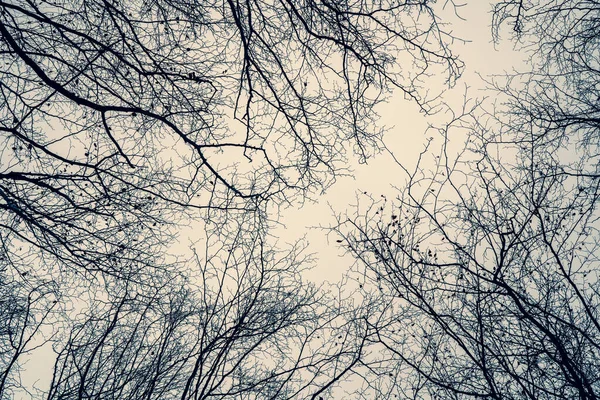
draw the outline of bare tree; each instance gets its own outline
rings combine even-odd
[[[110,399],[213,399],[258,399],[323,398],[360,361],[364,339],[364,322],[353,319],[352,309],[301,279],[300,272],[309,264],[302,248],[296,247],[284,252],[268,248],[259,234],[251,238],[245,234],[217,249],[210,243],[205,243],[205,253],[196,248],[197,283],[168,275],[162,284],[149,291],[146,286],[119,283],[110,288],[111,300],[96,298],[84,315],[84,319],[69,332],[59,350],[48,399],[76,399],[87,398]]]
[[[597,49],[600,6],[592,1],[506,1],[495,6],[495,24],[512,19],[518,38],[532,49],[531,72],[508,76],[508,80],[494,78],[496,96],[504,102],[486,113],[479,104],[469,103],[442,128],[430,130],[432,137],[414,170],[403,169],[408,182],[395,199],[375,199],[362,195],[356,215],[341,219],[337,230],[349,252],[355,256],[362,290],[378,292],[386,305],[371,327],[379,331],[379,344],[390,361],[378,369],[387,368],[390,391],[399,397],[424,398],[563,399],[567,398],[596,399],[600,394],[600,314],[598,203],[600,192],[598,176],[598,53]]]
[[[3,261],[0,265],[0,312],[2,316],[0,320],[0,399],[16,398],[18,394],[22,394],[23,386],[20,379],[20,373],[23,368],[20,362],[26,356],[52,339],[57,330],[45,328],[46,322],[54,320],[54,315],[57,311],[59,295],[55,282],[37,282],[33,279],[23,279],[10,276],[10,271]]]
[[[321,191],[343,173],[349,150],[364,159],[380,148],[381,129],[376,127],[373,107],[393,90],[400,90],[428,111],[429,99],[420,84],[428,74],[446,70],[449,85],[461,74],[462,65],[447,47],[454,38],[441,27],[428,0],[410,2],[218,1],[75,1],[0,1],[0,254],[4,276],[0,289],[24,304],[31,282],[52,282],[59,298],[101,291],[106,309],[92,307],[87,322],[75,329],[69,342],[83,350],[62,349],[51,395],[83,396],[87,392],[117,397],[119,392],[105,393],[95,382],[110,382],[110,371],[131,367],[123,376],[131,379],[146,370],[138,363],[97,369],[96,360],[119,350],[111,346],[121,338],[131,338],[134,348],[156,340],[151,333],[140,334],[137,325],[155,329],[156,323],[148,317],[181,309],[190,314],[180,321],[186,330],[209,312],[198,307],[195,289],[186,288],[172,294],[173,306],[149,295],[136,298],[132,291],[163,294],[165,277],[177,272],[167,251],[175,235],[170,226],[184,220],[220,227],[215,231],[228,237],[243,231],[250,241],[253,225],[237,226],[249,211],[262,220],[258,229],[263,235],[269,217],[266,207],[284,205]],[[40,308],[35,317],[16,323],[24,333],[44,322],[45,311]],[[186,391],[197,396],[202,385],[214,392],[215,388],[188,370],[191,387]],[[188,347],[201,366],[202,343],[189,343]],[[225,312],[241,314],[243,306],[222,300]],[[206,334],[228,343],[227,335],[217,329]],[[72,375],[78,365],[86,365],[87,375]],[[118,335],[111,337],[110,319],[115,318]],[[205,257],[200,271],[213,268]],[[69,311],[61,307],[63,321],[69,321]],[[234,250],[256,255],[244,245]],[[227,376],[228,388],[241,387]],[[252,292],[233,298],[251,300]],[[216,313],[213,318],[227,320],[227,315]],[[261,298],[261,288],[249,286]],[[12,314],[2,315],[10,326]],[[227,261],[218,266],[230,272]],[[163,388],[146,390],[158,394]]]
[[[544,149],[563,149],[561,154],[577,154],[576,163],[571,167],[572,156],[560,161],[567,173],[598,175],[596,158],[600,126],[600,109],[598,103],[599,88],[597,83],[600,78],[600,55],[598,51],[600,24],[599,17],[600,7],[596,1],[573,1],[567,0],[546,2],[545,1],[501,1],[493,9],[493,35],[500,41],[501,28],[508,25],[519,48],[528,53],[531,70],[493,79],[492,86],[505,95],[508,107],[503,110],[502,126],[511,131],[516,140],[537,140]]]
[[[154,2],[68,1],[50,2],[32,0],[0,3],[1,89],[3,100],[0,131],[3,150],[0,175],[4,234],[39,246],[62,261],[73,261],[78,267],[107,269],[102,260],[112,254],[114,232],[135,224],[134,236],[174,217],[164,211],[178,206],[227,211],[255,210],[269,198],[280,204],[327,187],[344,168],[345,149],[351,148],[363,158],[377,149],[381,131],[374,129],[372,108],[390,88],[398,88],[427,108],[427,99],[419,89],[421,78],[436,64],[447,70],[450,84],[459,76],[462,67],[446,46],[453,37],[442,29],[427,1],[400,3],[361,2],[356,4],[277,1],[158,1]],[[82,254],[93,247],[102,254]]]
[[[393,204],[371,201],[369,210],[343,223],[340,228],[350,251],[365,269],[360,284],[378,291],[389,303],[387,312],[378,322],[380,343],[398,363],[393,368],[400,395],[421,398],[437,395],[452,398],[596,398],[600,373],[596,361],[599,354],[597,253],[599,249],[595,205],[599,186],[579,186],[552,170],[535,168],[536,160],[524,158],[521,172],[503,159],[493,159],[488,152],[479,161],[469,157],[467,162],[444,159],[444,150],[439,155],[442,161],[433,177],[423,170],[413,173],[408,187]],[[485,145],[471,137],[476,146]],[[467,169],[476,164],[475,172]]]

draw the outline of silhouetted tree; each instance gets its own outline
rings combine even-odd
[[[23,386],[20,379],[20,373],[23,367],[20,363],[22,359],[50,341],[57,332],[51,324],[51,329],[45,326],[46,321],[55,321],[54,315],[59,307],[58,301],[59,295],[55,282],[39,282],[31,278],[26,279],[12,277],[11,272],[3,261],[0,265],[0,307],[0,368],[0,399],[11,399],[23,394]]]
[[[115,351],[119,340],[130,337],[134,348],[157,340],[149,333],[139,336],[136,325],[159,329],[148,317],[181,309],[191,315],[176,321],[189,330],[203,315],[222,322],[245,306],[224,301],[218,312],[201,310],[194,290],[186,287],[171,294],[173,305],[158,297],[166,278],[182,267],[167,254],[178,222],[215,225],[220,235],[252,237],[254,227],[266,236],[269,204],[284,205],[323,190],[345,171],[347,152],[352,150],[362,160],[380,149],[381,129],[376,127],[373,107],[394,89],[402,92],[428,111],[430,99],[421,85],[427,75],[446,70],[449,85],[460,75],[462,66],[446,45],[454,38],[442,28],[428,0],[410,2],[218,1],[45,1],[0,1],[0,241],[1,291],[22,305],[0,318],[26,336],[45,322],[49,331],[73,317],[67,300],[91,296],[89,312],[67,342],[82,347],[61,349],[52,395],[84,396],[90,393],[117,399],[120,392],[105,392],[95,382],[113,382],[111,372],[126,368],[122,380],[149,373],[143,365],[159,368],[157,361],[98,367],[94,362]],[[37,302],[37,286],[53,284],[61,314],[47,323],[45,305],[32,314],[17,311]],[[203,385],[214,392],[212,383],[200,382],[197,374],[187,371],[194,397]],[[229,343],[225,332],[207,327],[206,336]],[[248,286],[253,291],[235,299],[263,298],[262,287]],[[254,213],[261,223],[238,226],[245,213]],[[255,263],[268,262],[237,240],[243,254],[257,256]],[[253,338],[235,341],[237,351],[251,345]],[[19,364],[17,360],[6,367],[5,381]],[[203,349],[204,344],[185,342],[191,352]],[[229,378],[222,391],[242,387]],[[10,348],[6,360],[27,351]],[[85,375],[71,375],[78,365],[85,365]],[[144,382],[138,381],[128,389],[135,393]],[[0,339],[14,345],[11,334]],[[202,365],[201,355],[188,355]],[[115,382],[112,390],[126,390]],[[230,272],[227,261],[219,266]],[[158,394],[163,388],[146,390]],[[164,336],[173,329],[164,326]]]
[[[598,203],[600,192],[598,157],[599,40],[600,5],[591,1],[505,1],[494,7],[495,28],[504,21],[514,21],[516,36],[532,51],[531,72],[493,79],[499,103],[488,114],[477,104],[469,103],[444,126],[434,132],[414,171],[404,168],[407,184],[394,200],[363,198],[356,215],[341,220],[337,231],[345,237],[344,244],[357,259],[363,290],[379,292],[386,305],[372,324],[379,332],[379,344],[390,361],[378,369],[388,368],[389,393],[412,398],[569,399],[596,399],[600,394],[600,314]]]
[[[419,89],[421,79],[436,63],[446,69],[450,83],[460,74],[461,66],[446,46],[452,37],[441,29],[427,1],[403,3],[370,2],[350,3],[272,1],[157,1],[153,2],[71,1],[29,1],[1,2],[0,31],[2,113],[0,117],[0,140],[3,144],[1,180],[3,235],[36,245],[62,262],[76,265],[78,271],[97,268],[115,274],[103,259],[115,256],[120,246],[129,247],[117,233],[122,228],[131,239],[175,217],[168,211],[178,206],[227,211],[254,210],[268,198],[282,204],[326,187],[344,170],[345,149],[351,148],[364,159],[379,146],[380,131],[375,129],[372,109],[391,88],[398,88],[427,108],[427,99]]]
[[[600,78],[600,55],[597,50],[600,39],[600,7],[596,1],[575,1],[567,0],[546,2],[545,1],[501,1],[493,9],[493,34],[500,41],[501,27],[509,26],[519,49],[529,55],[530,71],[496,77],[491,82],[494,88],[504,95],[506,106],[502,110],[502,129],[512,132],[512,140],[535,141],[545,150],[560,152],[566,155],[559,162],[568,174],[598,175],[597,158],[600,127],[600,107],[598,102],[600,90],[597,83]]]
[[[196,248],[195,272],[200,276],[191,280],[166,275],[163,283],[150,290],[143,286],[119,282],[108,290],[114,294],[110,303],[103,297],[95,298],[83,314],[83,319],[69,332],[59,350],[48,399],[77,399],[86,398],[109,399],[270,399],[315,398],[326,395],[360,361],[364,339],[364,324],[362,320],[354,320],[351,307],[301,279],[300,273],[308,264],[300,246],[284,252],[274,250],[265,245],[260,235],[244,235],[216,250],[212,243],[204,243],[205,253]],[[209,235],[206,242],[216,239]]]

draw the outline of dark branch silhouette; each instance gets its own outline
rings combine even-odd
[[[597,399],[600,394],[600,315],[598,203],[600,192],[598,165],[600,56],[598,52],[600,7],[596,1],[499,1],[494,8],[494,34],[499,35],[505,22],[514,30],[515,38],[531,54],[530,71],[490,79],[497,102],[491,106],[470,102],[445,125],[432,131],[432,138],[414,170],[403,167],[408,182],[395,199],[375,199],[362,195],[356,215],[340,218],[339,232],[347,249],[356,258],[362,291],[379,293],[383,303],[377,322],[372,324],[379,332],[379,344],[389,361],[376,369],[391,371],[389,392],[402,398]]]
[[[395,90],[416,101],[425,112],[433,109],[423,81],[430,75],[446,71],[446,82],[452,86],[463,68],[448,46],[453,36],[444,30],[428,1],[395,2],[265,1],[111,1],[25,1],[0,1],[0,268],[2,293],[20,305],[3,316],[2,344],[2,399],[20,390],[18,367],[29,351],[30,336],[39,330],[59,333],[53,345],[59,352],[50,398],[161,398],[169,390],[183,398],[232,397],[261,392],[283,397],[326,394],[357,361],[361,351],[343,342],[335,349],[307,348],[311,329],[320,330],[321,296],[316,290],[293,292],[289,306],[281,293],[288,284],[257,268],[264,263],[271,269],[273,261],[257,250],[267,243],[269,223],[278,217],[267,210],[301,201],[322,191],[344,172],[352,152],[362,161],[381,149],[382,129],[372,108]],[[231,241],[231,255],[241,251],[248,259],[238,265],[229,259],[212,266],[210,254],[223,254],[218,242],[194,263],[183,265],[170,252],[180,225],[209,226],[218,237]],[[190,279],[178,291],[165,283],[181,271],[196,270],[216,275],[237,272],[232,298],[219,291],[219,283],[207,278],[198,289]],[[264,347],[273,337],[293,341],[299,358],[285,360],[286,350]],[[276,373],[272,377],[258,360],[272,351]],[[88,308],[80,315],[65,305],[77,300]],[[262,237],[261,245],[231,239],[240,236],[250,238]],[[165,348],[165,358],[147,347],[155,343]],[[166,340],[182,340],[180,348],[172,349]],[[268,278],[268,287],[246,280]],[[206,337],[195,342],[191,331]],[[200,326],[208,320],[223,326]],[[14,332],[20,332],[23,342],[15,341]]]

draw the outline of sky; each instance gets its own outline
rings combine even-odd
[[[373,197],[384,195],[393,198],[394,187],[402,187],[402,169],[394,162],[394,157],[410,170],[414,166],[430,135],[426,131],[429,124],[438,124],[445,121],[449,114],[442,112],[429,116],[422,114],[414,103],[404,100],[402,94],[395,93],[375,110],[380,116],[380,123],[388,128],[384,138],[385,145],[395,157],[384,151],[363,164],[353,163],[351,167],[355,172],[351,175],[340,179],[313,203],[307,202],[303,207],[289,208],[282,212],[281,226],[272,233],[283,243],[292,243],[306,237],[309,243],[308,251],[315,254],[317,262],[306,278],[318,284],[324,280],[334,283],[339,281],[355,260],[350,257],[345,257],[342,250],[335,243],[336,238],[328,234],[328,229],[319,229],[335,224],[334,214],[343,214],[357,203],[357,194],[366,192]],[[444,93],[442,100],[455,109],[461,107],[467,86],[469,97],[481,98],[485,96],[483,77],[518,69],[525,55],[514,49],[512,44],[504,41],[496,47],[492,42],[490,6],[487,1],[470,1],[459,7],[459,16],[452,13],[448,5],[440,14],[443,22],[449,23],[456,37],[466,42],[456,42],[453,48],[466,65],[462,77],[455,86]]]
[[[366,192],[375,197],[394,194],[394,186],[401,186],[401,170],[390,154],[383,152],[364,164],[350,163],[354,173],[350,176],[341,178],[314,202],[307,202],[301,207],[290,207],[281,211],[280,226],[273,231],[273,235],[279,238],[279,243],[293,243],[305,237],[309,244],[307,251],[314,254],[316,258],[315,267],[305,276],[308,280],[318,283],[325,281],[332,283],[338,282],[352,265],[353,259],[343,255],[343,251],[336,245],[336,238],[320,227],[332,226],[335,222],[334,213],[343,213],[356,203],[357,193]],[[459,9],[460,18],[450,12],[450,7],[440,14],[445,22],[451,24],[454,34],[467,42],[456,42],[453,48],[465,64],[464,74],[455,87],[445,92],[443,100],[455,108],[461,104],[467,85],[471,96],[479,97],[484,96],[483,83],[478,75],[499,74],[518,66],[522,55],[512,50],[511,43],[505,43],[497,49],[491,42],[489,6],[487,1],[471,0]],[[408,168],[413,167],[428,138],[426,131],[428,124],[443,121],[447,114],[441,113],[428,118],[420,113],[416,105],[405,100],[401,94],[391,94],[388,101],[381,104],[376,110],[380,117],[380,123],[388,128],[384,141],[389,150]],[[33,354],[23,376],[24,386],[46,387],[50,377],[48,372],[52,366],[54,355],[50,347],[46,346]],[[180,243],[183,248],[187,248],[188,242],[182,233]]]

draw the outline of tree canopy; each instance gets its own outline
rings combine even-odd
[[[0,2],[0,399],[21,397],[59,399],[260,399],[391,398],[596,399],[600,394],[599,241],[597,201],[600,193],[598,158],[600,122],[600,5],[594,0],[496,0],[490,6],[490,41],[510,41],[527,58],[524,69],[485,78],[487,100],[466,96],[460,110],[444,104],[443,92],[460,78],[464,67],[453,46],[460,40],[439,15],[460,11],[462,5],[430,1],[152,0],[21,0]],[[340,283],[324,285],[310,283],[304,274],[315,262],[306,243],[282,244],[271,233],[280,209],[316,199],[340,177],[350,173],[349,163],[389,155],[376,107],[400,95],[412,102],[432,121],[416,166],[395,158],[398,182],[393,198],[361,191],[355,210],[336,215],[337,244],[356,261]],[[54,358],[44,388],[23,384],[29,359],[50,348]],[[191,231],[187,252],[173,250],[184,243],[184,230]]]
[[[448,122],[430,131],[433,139],[426,147],[415,170],[403,166],[408,182],[395,199],[375,201],[366,196],[354,215],[339,218],[338,232],[343,235],[349,252],[356,258],[358,271],[366,276],[365,286],[376,288],[386,301],[373,325],[379,329],[380,344],[391,361],[385,366],[394,372],[396,393],[409,398],[596,399],[600,392],[600,370],[597,363],[600,347],[598,259],[598,209],[598,86],[600,55],[598,51],[600,6],[593,1],[499,1],[493,8],[493,32],[498,40],[506,24],[518,46],[530,55],[528,70],[489,78],[490,89],[495,95],[495,103],[468,101]]]

